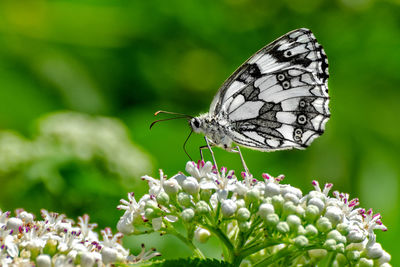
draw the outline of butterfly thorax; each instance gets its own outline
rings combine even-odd
[[[190,125],[194,132],[204,134],[213,145],[219,146],[229,151],[232,145],[232,140],[229,136],[229,122],[224,118],[222,118],[211,116],[207,113],[205,113],[193,118],[189,121]]]

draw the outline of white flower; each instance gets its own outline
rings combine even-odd
[[[137,202],[134,196],[134,193],[129,193],[128,195],[128,199],[129,201],[122,199],[120,201],[121,204],[116,207],[121,210],[125,210],[124,214],[120,219],[117,226],[119,231],[129,234],[133,232],[134,228],[133,224],[135,220],[142,217],[144,213],[144,207],[146,203],[146,201],[150,199],[150,198],[149,194],[144,196]]]
[[[151,249],[148,251],[145,250],[145,247],[143,243],[142,245],[142,249],[140,253],[136,256],[130,255],[128,257],[128,261],[131,262],[137,263],[139,262],[146,261],[154,257],[160,256],[162,255],[154,250],[156,249]]]
[[[233,215],[236,211],[237,210],[237,206],[235,202],[234,201],[230,199],[225,199],[227,200],[222,200],[221,207],[221,212],[225,217],[229,217]]]
[[[205,178],[206,179],[215,180],[216,173],[214,172],[213,171],[213,165],[210,161],[205,162],[202,160],[196,164],[195,162],[191,161],[187,162],[186,167],[186,171],[200,182],[201,182],[201,180]]]
[[[81,234],[74,231],[71,231],[65,230],[65,234],[63,236],[59,241],[57,248],[59,250],[62,252],[67,252],[73,249],[78,245],[81,240],[80,235]]]
[[[114,234],[113,236],[110,228],[105,228],[105,229],[101,231],[101,233],[103,237],[103,242],[100,244],[104,246],[104,247],[102,251],[103,262],[104,261],[104,257],[103,252],[104,248],[110,248],[105,250],[108,252],[106,253],[107,259],[108,261],[113,253],[108,249],[110,249],[114,250],[116,254],[117,259],[126,259],[129,255],[129,250],[126,250],[121,244],[121,240],[123,236],[123,234],[119,233]]]
[[[5,225],[7,221],[9,216],[10,216],[10,212],[9,211],[5,212],[2,212],[0,209],[0,227],[4,226]]]
[[[20,239],[20,246],[24,248],[33,249],[41,249],[45,246],[47,239],[49,239],[51,234],[49,233],[43,234],[42,236],[39,228],[34,227],[32,228],[26,228],[24,229],[24,233]],[[57,237],[58,242],[62,238],[58,237]]]
[[[77,223],[83,236],[83,238],[90,240],[97,240],[98,238],[97,232],[96,234],[93,230],[93,229],[97,227],[97,224],[95,223],[90,224],[89,221],[89,216],[86,214],[81,217],[79,215],[78,219],[78,223]]]

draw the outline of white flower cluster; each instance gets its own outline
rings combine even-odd
[[[245,262],[259,266],[267,266],[272,260],[279,263],[279,257],[287,258],[284,266],[313,265],[329,256],[331,264],[358,266],[389,266],[390,256],[376,240],[374,229],[386,231],[386,227],[382,224],[380,215],[358,207],[358,200],[349,198],[348,194],[333,192],[333,197],[328,195],[333,184],[326,184],[322,191],[317,181],[313,181],[314,190],[304,195],[300,189],[280,183],[284,176],[273,177],[267,174],[262,175],[264,181],[260,181],[245,173],[240,174],[243,179],[239,179],[224,167],[218,172],[210,162],[199,161],[199,163],[187,162],[186,169],[189,176],[179,173],[168,180],[160,169],[160,179],[147,176],[142,177],[149,183],[149,192],[137,202],[132,192],[128,196],[128,200],[122,200],[118,208],[126,211],[117,224],[118,230],[125,234],[140,234],[156,231],[163,233],[177,234],[172,230],[174,223],[182,222],[187,231],[187,244],[193,247],[192,238],[205,243],[212,234],[216,235],[224,244],[229,255],[224,254],[224,258],[232,263]]]
[[[126,126],[119,120],[112,118],[97,116],[93,116],[81,113],[64,111],[50,114],[38,120],[37,125],[37,136],[32,140],[27,139],[17,133],[10,131],[0,131],[0,174],[6,174],[18,171],[22,168],[37,161],[42,161],[46,158],[59,158],[59,155],[63,155],[67,158],[70,157],[85,162],[99,159],[103,161],[105,166],[110,172],[118,175],[124,178],[133,178],[143,174],[151,168],[150,156],[131,141]]]
[[[160,254],[151,250],[146,252],[142,246],[142,252],[137,256],[130,255],[128,250],[123,247],[120,242],[123,235],[120,233],[113,235],[111,229],[107,228],[101,232],[102,236],[102,240],[100,240],[97,233],[92,230],[98,225],[89,223],[89,216],[87,215],[78,218],[77,224],[63,215],[42,210],[41,212],[43,220],[35,220],[34,215],[23,210],[16,210],[16,217],[10,217],[10,212],[0,212],[0,266],[6,267],[11,266],[65,267],[74,266],[90,267],[95,266],[103,266],[114,263],[131,263],[147,260]]]

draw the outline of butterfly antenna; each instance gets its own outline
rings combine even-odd
[[[186,114],[173,112],[166,111],[160,110],[154,113],[155,117],[156,116],[161,113],[166,114],[176,115],[183,116],[188,118],[192,118],[194,117]]]
[[[186,144],[190,137],[193,132],[193,131],[192,129],[185,141],[183,145],[184,152],[185,152],[188,157],[189,157],[190,161],[193,161],[189,154],[188,153],[186,149]]]
[[[184,115],[186,116],[181,116],[172,118],[162,119],[153,121],[150,126],[150,130],[156,123],[163,121],[165,121],[177,119],[188,118],[188,116]]]

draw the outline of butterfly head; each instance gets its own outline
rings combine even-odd
[[[189,124],[192,129],[195,133],[204,133],[204,130],[206,126],[206,119],[205,121],[206,114],[204,114],[197,117],[194,117],[189,120]]]

